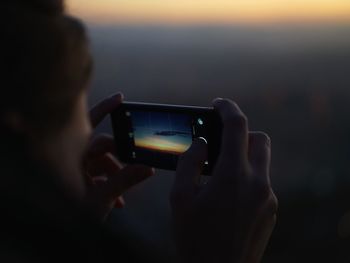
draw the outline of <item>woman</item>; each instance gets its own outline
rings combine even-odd
[[[115,205],[123,206],[122,194],[131,187],[154,175],[154,169],[140,165],[122,166],[113,155],[113,138],[102,135],[91,136],[92,130],[108,114],[122,102],[122,95],[118,94],[104,100],[87,114],[86,100],[92,71],[92,63],[87,36],[83,26],[79,21],[65,14],[62,1],[28,0],[9,0],[2,3],[2,92],[0,132],[2,177],[0,189],[2,214],[1,225],[1,256],[3,261],[30,262],[60,262],[70,260],[98,262],[105,262],[111,258],[128,262],[156,261],[159,255],[150,255],[138,244],[128,236],[114,236],[105,229],[103,222]],[[229,100],[217,99],[212,103],[221,116],[224,125],[221,152],[209,185],[199,185],[200,172],[206,158],[206,144],[200,140],[195,141],[191,147],[180,159],[170,200],[172,207],[179,260],[183,262],[258,262],[261,258],[274,225],[277,201],[272,191],[269,179],[270,149],[270,139],[263,133],[249,132],[247,119],[236,104]]]

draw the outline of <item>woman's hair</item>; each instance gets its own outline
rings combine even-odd
[[[59,0],[6,0],[0,4],[2,12],[1,21],[1,64],[1,91],[0,118],[2,131],[7,129],[5,120],[8,114],[15,113],[28,125],[34,130],[40,132],[44,135],[60,129],[68,122],[78,97],[89,78],[91,67],[91,61],[86,33],[82,23],[64,13],[64,2]]]
[[[2,182],[0,186],[0,206],[9,205],[11,210],[11,205],[29,198],[36,192],[52,191],[57,186],[49,174],[54,172],[32,154],[36,149],[38,141],[64,128],[69,122],[78,99],[88,81],[91,68],[91,61],[86,33],[82,23],[64,13],[63,1],[54,0],[5,0],[0,3],[1,11],[0,22],[0,33],[1,37],[0,46],[0,86],[1,90],[0,111],[0,159],[1,171],[0,175]],[[19,119],[20,123],[19,130],[13,123],[13,119]],[[36,140],[32,141],[33,135]]]

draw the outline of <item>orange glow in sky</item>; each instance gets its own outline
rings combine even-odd
[[[327,22],[350,21],[350,0],[99,0],[95,1],[77,0],[68,0],[67,5],[70,12],[88,21],[96,23],[120,23],[124,24],[143,23],[172,24],[186,24],[217,23],[232,24],[236,23],[289,22]]]
[[[153,150],[175,154],[180,154],[186,151],[189,147],[189,145],[174,142],[164,139],[152,137],[147,137],[145,138],[139,139],[135,138],[135,146],[145,148],[151,150]]]

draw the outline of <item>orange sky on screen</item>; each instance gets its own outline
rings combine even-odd
[[[189,147],[188,145],[183,144],[179,143],[171,142],[165,139],[163,139],[152,137],[148,137],[140,139],[135,139],[135,145],[138,147],[146,148],[147,149],[176,154],[180,154],[186,151]]]
[[[67,0],[68,8],[71,13],[79,16],[88,21],[98,23],[146,23],[179,24],[222,23],[251,23],[274,22],[305,22],[350,21],[350,0],[100,0],[96,1],[76,0]]]

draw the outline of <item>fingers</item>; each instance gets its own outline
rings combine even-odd
[[[275,214],[270,217],[264,217],[260,223],[259,221],[255,227],[255,232],[253,233],[251,242],[249,242],[253,245],[249,248],[251,253],[247,253],[246,263],[247,262],[261,262],[269,240],[271,236],[276,223],[276,216]]]
[[[214,107],[218,112],[221,117],[223,125],[221,148],[216,167],[217,171],[214,176],[221,178],[227,179],[230,181],[235,180],[232,177],[232,173],[245,166],[248,161],[248,122],[246,117],[240,109],[237,104],[236,104],[230,100],[222,99],[216,99],[213,103]]]
[[[249,135],[249,161],[252,168],[258,176],[262,176],[261,180],[262,179],[270,185],[269,170],[270,166],[271,154],[271,143],[270,139],[266,133],[260,132],[250,132]]]
[[[105,177],[112,176],[120,171],[123,167],[121,163],[112,155],[112,154],[108,153],[88,163],[88,172],[90,176],[95,177],[99,176],[100,177]]]
[[[97,158],[106,153],[114,153],[115,151],[115,145],[113,137],[109,135],[103,134],[102,134],[93,138],[91,142],[90,143],[89,148],[87,152],[87,157],[91,159]]]
[[[116,174],[108,177],[108,182],[106,183],[106,187],[105,191],[114,197],[117,197],[121,195],[133,186],[138,184],[150,177],[154,175],[155,172],[154,169],[143,165],[129,165],[122,169]]]
[[[228,157],[232,160],[239,162],[246,157],[248,142],[248,122],[246,117],[240,109],[237,104],[230,100],[216,99],[213,103],[214,108],[218,111],[222,120],[223,125],[223,129],[221,151],[221,158]]]
[[[115,208],[123,208],[125,205],[125,201],[123,197],[121,196],[120,196],[116,199],[115,204]]]
[[[115,109],[121,104],[123,99],[123,95],[120,93],[115,95],[114,95],[102,101],[92,108],[90,112],[90,117],[92,126],[95,127],[105,118],[105,116],[112,112]]]
[[[95,160],[91,165],[89,172],[93,185],[95,194],[97,193],[96,199],[102,200],[103,203],[112,204],[114,203],[114,207],[121,208],[125,206],[125,202],[122,196],[123,193],[133,186],[137,184],[146,179],[154,174],[154,169],[139,165],[127,166],[125,169],[112,154],[108,153],[103,156]]]
[[[191,146],[179,159],[177,168],[175,181],[173,187],[171,195],[171,200],[172,204],[182,202],[187,202],[193,198],[196,193],[196,189],[198,188],[199,179],[206,160],[207,160],[207,144],[203,139],[199,138],[193,142]]]
[[[269,197],[265,202],[261,208],[257,217],[256,218],[256,222],[254,228],[254,232],[252,233],[250,243],[253,245],[249,248],[252,253],[247,253],[248,257],[246,260],[248,262],[260,262],[265,250],[273,230],[275,226],[277,217],[276,215],[278,207],[278,201],[275,195],[271,189]]]

